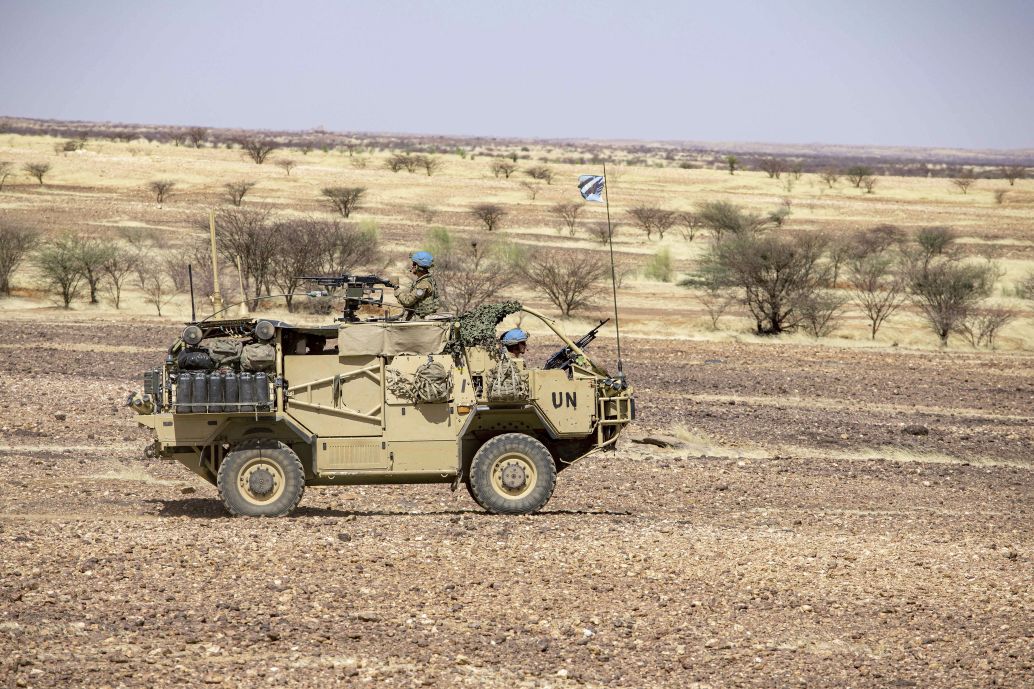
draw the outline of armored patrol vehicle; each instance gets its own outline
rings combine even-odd
[[[140,424],[155,431],[149,454],[178,461],[217,487],[227,509],[234,515],[285,516],[296,508],[307,486],[432,483],[464,484],[477,504],[492,513],[521,514],[540,510],[553,494],[558,472],[592,453],[614,448],[620,431],[635,417],[634,397],[622,374],[612,376],[584,352],[599,327],[576,342],[568,338],[553,321],[515,302],[484,307],[462,317],[408,321],[360,317],[353,300],[341,320],[326,326],[297,327],[276,320],[250,319],[208,320],[189,324],[170,348],[163,365],[145,373],[143,391],[129,398]],[[500,345],[494,328],[506,315],[519,311],[541,320],[557,337],[559,349],[541,369],[509,356]],[[356,294],[370,287],[357,283]]]

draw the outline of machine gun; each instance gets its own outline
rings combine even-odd
[[[571,347],[565,346],[550,357],[544,365],[544,369],[557,369],[568,370],[574,361],[575,355]],[[583,349],[591,343],[596,337],[600,328],[610,320],[609,318],[600,321],[598,325],[576,341],[575,344],[579,349]]]
[[[374,304],[379,306],[383,304],[383,289],[377,289],[378,285],[394,289],[397,285],[391,281],[376,275],[356,275],[342,274],[335,276],[309,276],[299,278],[304,282],[321,286],[328,297],[333,290],[344,288],[344,298],[343,315],[339,320],[350,322],[359,321],[356,312],[362,304]]]

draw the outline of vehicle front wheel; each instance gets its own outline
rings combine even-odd
[[[500,514],[526,514],[538,511],[549,501],[556,484],[556,468],[551,453],[541,442],[525,434],[511,433],[494,437],[483,445],[474,456],[470,467],[468,488],[476,502],[489,512]]]
[[[233,451],[227,454],[218,470],[217,483],[220,495],[226,507],[233,515],[246,516],[278,517],[288,515],[295,509],[303,494],[305,485],[303,468],[297,455],[283,443],[268,447],[253,447]]]

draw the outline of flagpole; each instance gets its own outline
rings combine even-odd
[[[619,376],[623,374],[623,364],[621,355],[620,334],[616,281],[616,275],[613,245],[613,238],[609,202],[609,183],[606,176],[606,164],[603,160],[604,189],[604,193],[607,217],[608,233],[608,242],[610,250],[610,258],[612,278],[612,287],[616,338],[617,360],[617,368]]]

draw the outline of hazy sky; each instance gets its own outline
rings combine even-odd
[[[532,137],[576,137],[1011,148],[1034,147],[1034,1],[833,0],[614,2],[451,0],[447,2],[368,1],[140,2],[1,0],[0,115],[145,123],[302,130],[321,125],[331,130]]]

